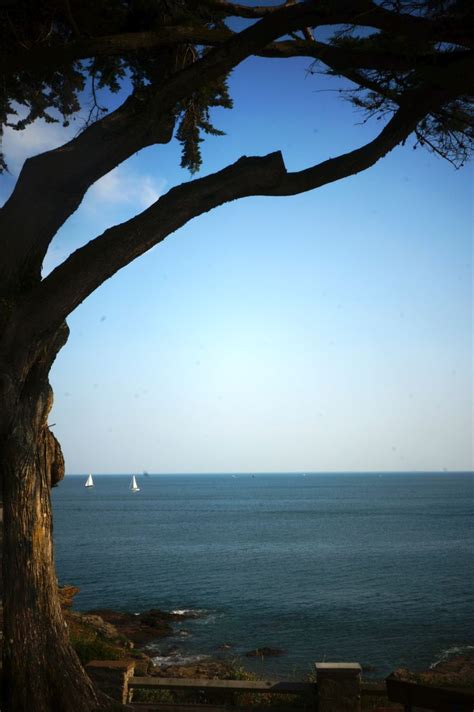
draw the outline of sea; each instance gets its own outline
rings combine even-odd
[[[455,655],[474,654],[474,473],[302,473],[192,474],[136,476],[140,491],[135,494],[129,491],[130,476],[94,475],[95,487],[84,488],[86,476],[67,476],[53,492],[55,556],[59,582],[78,585],[74,607],[81,611],[106,608],[136,613],[153,608],[197,615],[177,621],[174,636],[152,643],[151,654],[164,665],[223,657],[263,676],[296,679],[313,671],[315,661],[360,662],[373,677],[382,677],[401,665],[418,671]],[[262,646],[285,651],[279,657],[251,658],[244,654]]]

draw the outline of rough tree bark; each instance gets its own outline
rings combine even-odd
[[[29,368],[21,374],[12,373],[8,381],[8,392],[4,391],[4,403],[15,404],[14,415],[2,440],[0,453],[3,484],[4,518],[5,525],[3,567],[4,580],[9,582],[4,591],[4,708],[18,712],[87,712],[99,707],[100,700],[69,643],[67,630],[59,604],[53,554],[50,488],[64,474],[64,464],[59,444],[48,428],[47,420],[52,404],[52,391],[47,377],[55,356],[66,340],[68,332],[66,325],[62,325],[57,332],[38,348]]]

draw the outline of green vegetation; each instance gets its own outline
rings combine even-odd
[[[303,696],[295,695],[272,693],[240,692],[232,690],[201,690],[197,689],[185,690],[137,690],[133,692],[133,702],[199,704],[220,704],[231,705],[242,708],[256,707],[271,710],[277,710],[283,707],[299,708],[303,710],[307,707],[312,707],[312,702],[308,705],[306,700]],[[232,664],[231,670],[221,679],[251,681],[257,681],[261,678],[254,673],[248,671],[237,661]]]
[[[68,616],[68,628],[70,641],[82,664],[85,665],[92,660],[115,660],[123,658],[128,651],[129,643],[124,637],[121,641],[122,636],[113,640],[108,639],[93,625],[79,618]]]
[[[174,703],[176,700],[174,693],[169,690],[157,690],[137,689],[133,691],[133,702],[163,703],[170,704]]]
[[[116,660],[121,658],[125,655],[123,649],[119,647],[106,642],[99,637],[95,632],[91,631],[90,633],[73,633],[70,637],[70,641],[82,664],[85,665],[92,660]]]

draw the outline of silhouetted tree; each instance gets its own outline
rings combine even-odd
[[[44,0],[4,0],[0,3],[1,123],[22,130],[37,119],[66,122],[79,111],[88,87],[94,99],[83,131],[63,146],[26,160],[12,194],[0,212],[0,453],[4,507],[4,641],[5,710],[12,712],[85,712],[107,704],[93,688],[69,643],[57,596],[51,537],[50,484],[63,475],[62,454],[46,423],[53,399],[47,375],[68,334],[65,318],[105,280],[193,218],[224,203],[251,195],[288,196],[314,189],[366,169],[413,134],[415,141],[460,166],[472,147],[472,100],[474,69],[473,6],[469,0],[318,0],[259,7],[217,0]],[[297,172],[287,172],[281,152],[258,157],[244,157],[216,173],[175,186],[139,215],[109,229],[72,254],[45,278],[40,275],[44,257],[58,229],[79,206],[89,186],[145,146],[169,143],[174,135],[182,145],[182,165],[196,173],[201,163],[200,144],[204,133],[219,134],[210,121],[209,110],[215,106],[232,107],[226,81],[229,72],[251,54],[269,58],[309,57],[312,67],[351,81],[350,101],[381,120],[381,132],[366,145]],[[100,104],[100,90],[105,87],[113,91],[128,87],[128,97],[110,114]],[[240,32],[229,30],[228,18],[247,18]]]

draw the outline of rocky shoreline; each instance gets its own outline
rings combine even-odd
[[[171,663],[173,648],[168,649],[168,659],[166,664],[157,664],[156,659],[160,657],[156,650],[156,643],[177,634],[173,623],[196,618],[200,615],[193,611],[166,612],[158,609],[152,609],[139,613],[120,612],[107,609],[98,609],[85,612],[72,611],[73,598],[79,590],[76,586],[62,586],[60,590],[61,603],[73,646],[84,665],[93,660],[111,660],[130,659],[134,661],[138,674],[147,675],[179,677],[202,677],[211,678],[228,677],[232,675],[233,666],[225,660],[215,659],[197,660],[192,663]]]
[[[72,643],[82,662],[86,664],[93,659],[113,660],[124,659],[133,659],[139,674],[172,677],[230,678],[236,675],[236,660],[226,659],[226,654],[231,655],[233,646],[227,642],[216,649],[216,657],[189,662],[172,662],[174,648],[169,649],[165,664],[156,663],[160,657],[151,646],[176,634],[175,623],[199,617],[199,613],[192,611],[165,612],[155,608],[141,613],[120,612],[106,609],[97,609],[83,613],[71,610],[73,598],[79,589],[73,586],[62,586],[60,590],[61,601]],[[394,671],[399,677],[430,685],[474,689],[474,648],[469,654],[455,655],[449,659],[441,661],[427,670],[416,672],[404,669]],[[248,658],[277,656],[284,655],[286,651],[277,648],[261,647],[243,654]],[[241,663],[245,662],[239,658],[239,670],[242,675]]]

